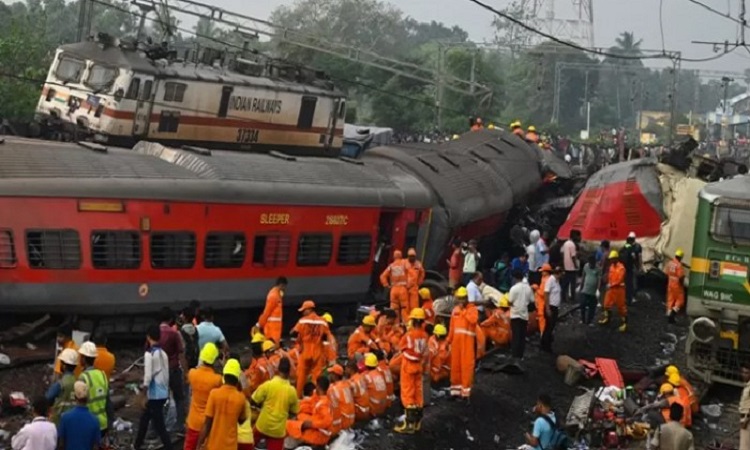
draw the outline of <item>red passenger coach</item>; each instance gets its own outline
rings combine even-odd
[[[370,288],[376,260],[386,261],[380,241],[399,247],[418,244],[419,234],[427,228],[432,194],[409,173],[386,161],[352,161],[318,158],[296,158],[281,154],[248,154],[200,149],[175,150],[143,141],[131,150],[13,139],[0,146],[0,307],[5,311],[81,312],[106,315],[134,313],[195,299],[216,307],[261,307],[268,288],[280,274],[291,279],[287,297],[294,302],[310,296],[322,303],[350,303],[363,298]]]

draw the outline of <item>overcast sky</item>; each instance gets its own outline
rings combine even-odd
[[[692,40],[734,42],[737,36],[737,26],[732,22],[709,12],[687,0],[663,0],[664,35],[666,48],[683,52],[683,56],[693,58],[703,58],[714,54],[710,46],[690,44]],[[611,46],[621,31],[634,31],[637,37],[643,39],[643,48],[662,49],[659,24],[659,0],[593,0],[594,8],[595,45],[605,47]],[[390,2],[412,17],[421,21],[435,20],[450,25],[458,25],[468,31],[472,40],[481,41],[492,40],[492,14],[467,0],[391,0]],[[277,7],[284,4],[292,4],[295,0],[203,0],[230,10],[265,18]],[[683,66],[710,70],[720,70],[741,71],[750,66],[750,53],[742,47],[731,54],[717,61],[696,65],[687,63]],[[739,0],[701,0],[717,9],[726,12],[731,1],[733,15],[737,17]],[[557,17],[570,18],[572,14],[572,0],[555,0]],[[485,0],[486,3],[500,9],[508,4],[510,0]],[[750,30],[748,30],[748,42],[750,42]]]

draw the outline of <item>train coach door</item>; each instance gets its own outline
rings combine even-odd
[[[397,220],[399,216],[399,212],[389,212],[385,211],[381,213],[378,227],[373,255],[373,270],[371,288],[375,291],[380,290],[379,276],[386,268],[391,261],[392,257],[392,253],[399,243],[394,241],[396,234]]]
[[[142,85],[138,94],[134,118],[133,131],[133,136],[144,136],[148,134],[150,123],[151,109],[153,104],[154,86],[154,80],[140,76]]]

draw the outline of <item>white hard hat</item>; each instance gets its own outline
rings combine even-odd
[[[572,157],[568,154],[567,153],[564,157],[565,161],[569,163],[572,161]]]
[[[74,350],[69,348],[64,350],[59,354],[58,359],[63,363],[69,365],[74,366],[78,365],[78,353]]]
[[[82,344],[78,351],[82,355],[86,357],[96,358],[98,356],[98,352],[96,347],[94,343],[90,341],[87,341]]]
[[[636,238],[636,233],[633,231],[632,231],[628,234],[628,238]]]

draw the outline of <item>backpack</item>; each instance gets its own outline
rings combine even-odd
[[[183,339],[185,351],[186,361],[189,367],[183,369],[186,371],[198,366],[200,349],[198,347],[199,338],[197,328],[192,335],[187,333],[181,326],[180,333]]]
[[[543,450],[567,450],[569,447],[569,439],[563,428],[559,423],[561,421],[555,420],[554,421],[547,415],[541,415],[540,417],[544,419],[550,426],[553,433],[549,443]]]

